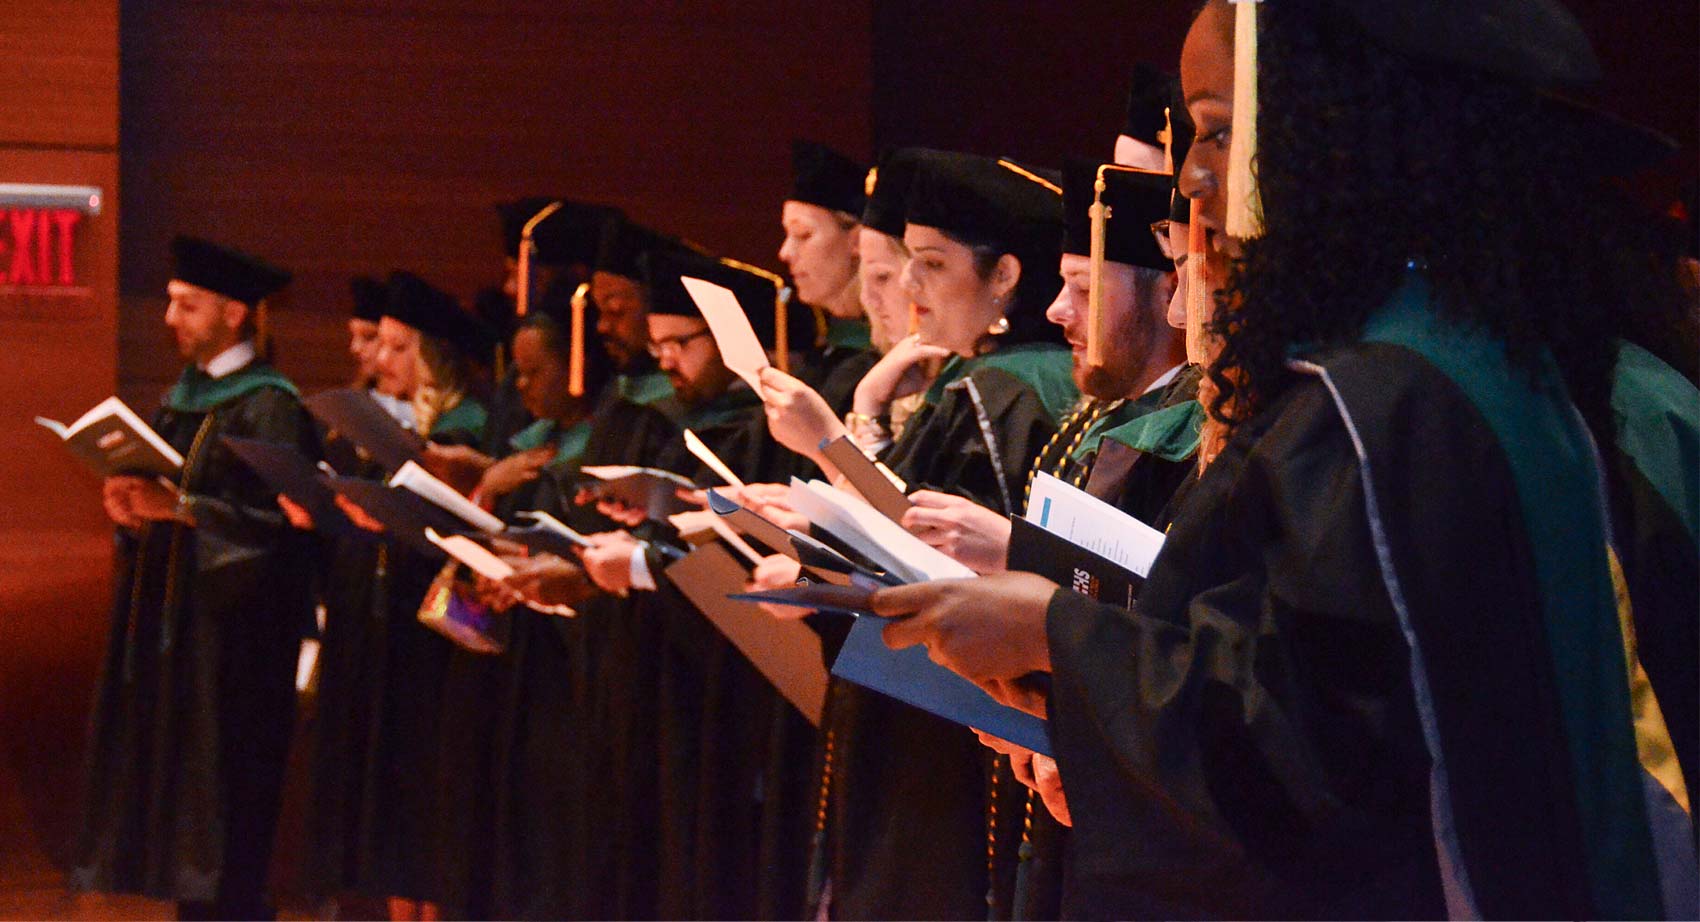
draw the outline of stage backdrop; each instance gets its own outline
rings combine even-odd
[[[0,4],[0,245],[0,435],[5,463],[0,465],[0,904],[22,917],[48,913],[51,904],[13,901],[19,894],[52,893],[60,879],[50,862],[71,819],[86,711],[104,640],[110,535],[100,509],[99,486],[32,418],[37,415],[70,421],[113,392],[117,384],[116,281],[118,226],[118,12],[116,0],[33,0]]]
[[[870,2],[807,4],[767,0],[738,3],[522,0],[326,0],[281,4],[264,0],[148,0],[124,4],[122,170],[126,185],[122,241],[121,372],[125,394],[151,401],[177,372],[158,321],[168,238],[179,230],[209,235],[270,257],[298,273],[284,309],[276,313],[282,367],[308,389],[341,382],[349,372],[343,327],[349,275],[410,268],[464,298],[501,277],[501,252],[493,201],[525,194],[554,194],[617,204],[638,218],[748,262],[777,266],[778,212],[789,183],[789,143],[793,135],[817,139],[859,157],[869,154]]]

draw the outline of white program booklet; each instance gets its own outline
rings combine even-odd
[[[1048,474],[1040,473],[1034,478],[1025,519],[1045,530],[1126,568],[1141,577],[1146,576],[1165,539],[1164,534],[1122,511]]]
[[[412,461],[408,461],[388,480],[389,486],[405,488],[456,516],[482,532],[495,533],[503,530],[504,524],[500,519],[483,509]]]

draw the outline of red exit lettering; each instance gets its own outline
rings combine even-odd
[[[0,285],[21,286],[75,287],[77,283],[74,249],[75,229],[81,220],[82,214],[73,209],[12,208],[0,210]]]

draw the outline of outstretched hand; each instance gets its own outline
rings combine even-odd
[[[940,580],[879,590],[870,601],[875,613],[896,619],[882,630],[886,644],[894,649],[923,644],[931,659],[981,686],[996,699],[1010,706],[1032,708],[1031,688],[1021,680],[1031,673],[1051,670],[1045,623],[1048,604],[1058,587],[1048,579],[1029,573],[1011,572],[970,579]]]

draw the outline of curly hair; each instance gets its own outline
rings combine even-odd
[[[1260,17],[1259,148],[1255,165],[1264,207],[1265,235],[1248,242],[1220,297],[1214,329],[1224,347],[1208,373],[1220,391],[1210,410],[1231,425],[1247,419],[1292,383],[1285,363],[1294,344],[1339,345],[1358,338],[1368,317],[1389,298],[1412,260],[1425,267],[1440,315],[1500,338],[1512,363],[1530,374],[1543,349],[1554,355],[1574,400],[1592,424],[1609,421],[1609,389],[1618,338],[1634,310],[1671,304],[1660,279],[1648,271],[1644,238],[1611,188],[1587,171],[1587,153],[1561,131],[1535,92],[1481,74],[1416,61],[1380,48],[1321,0],[1282,0]]]

